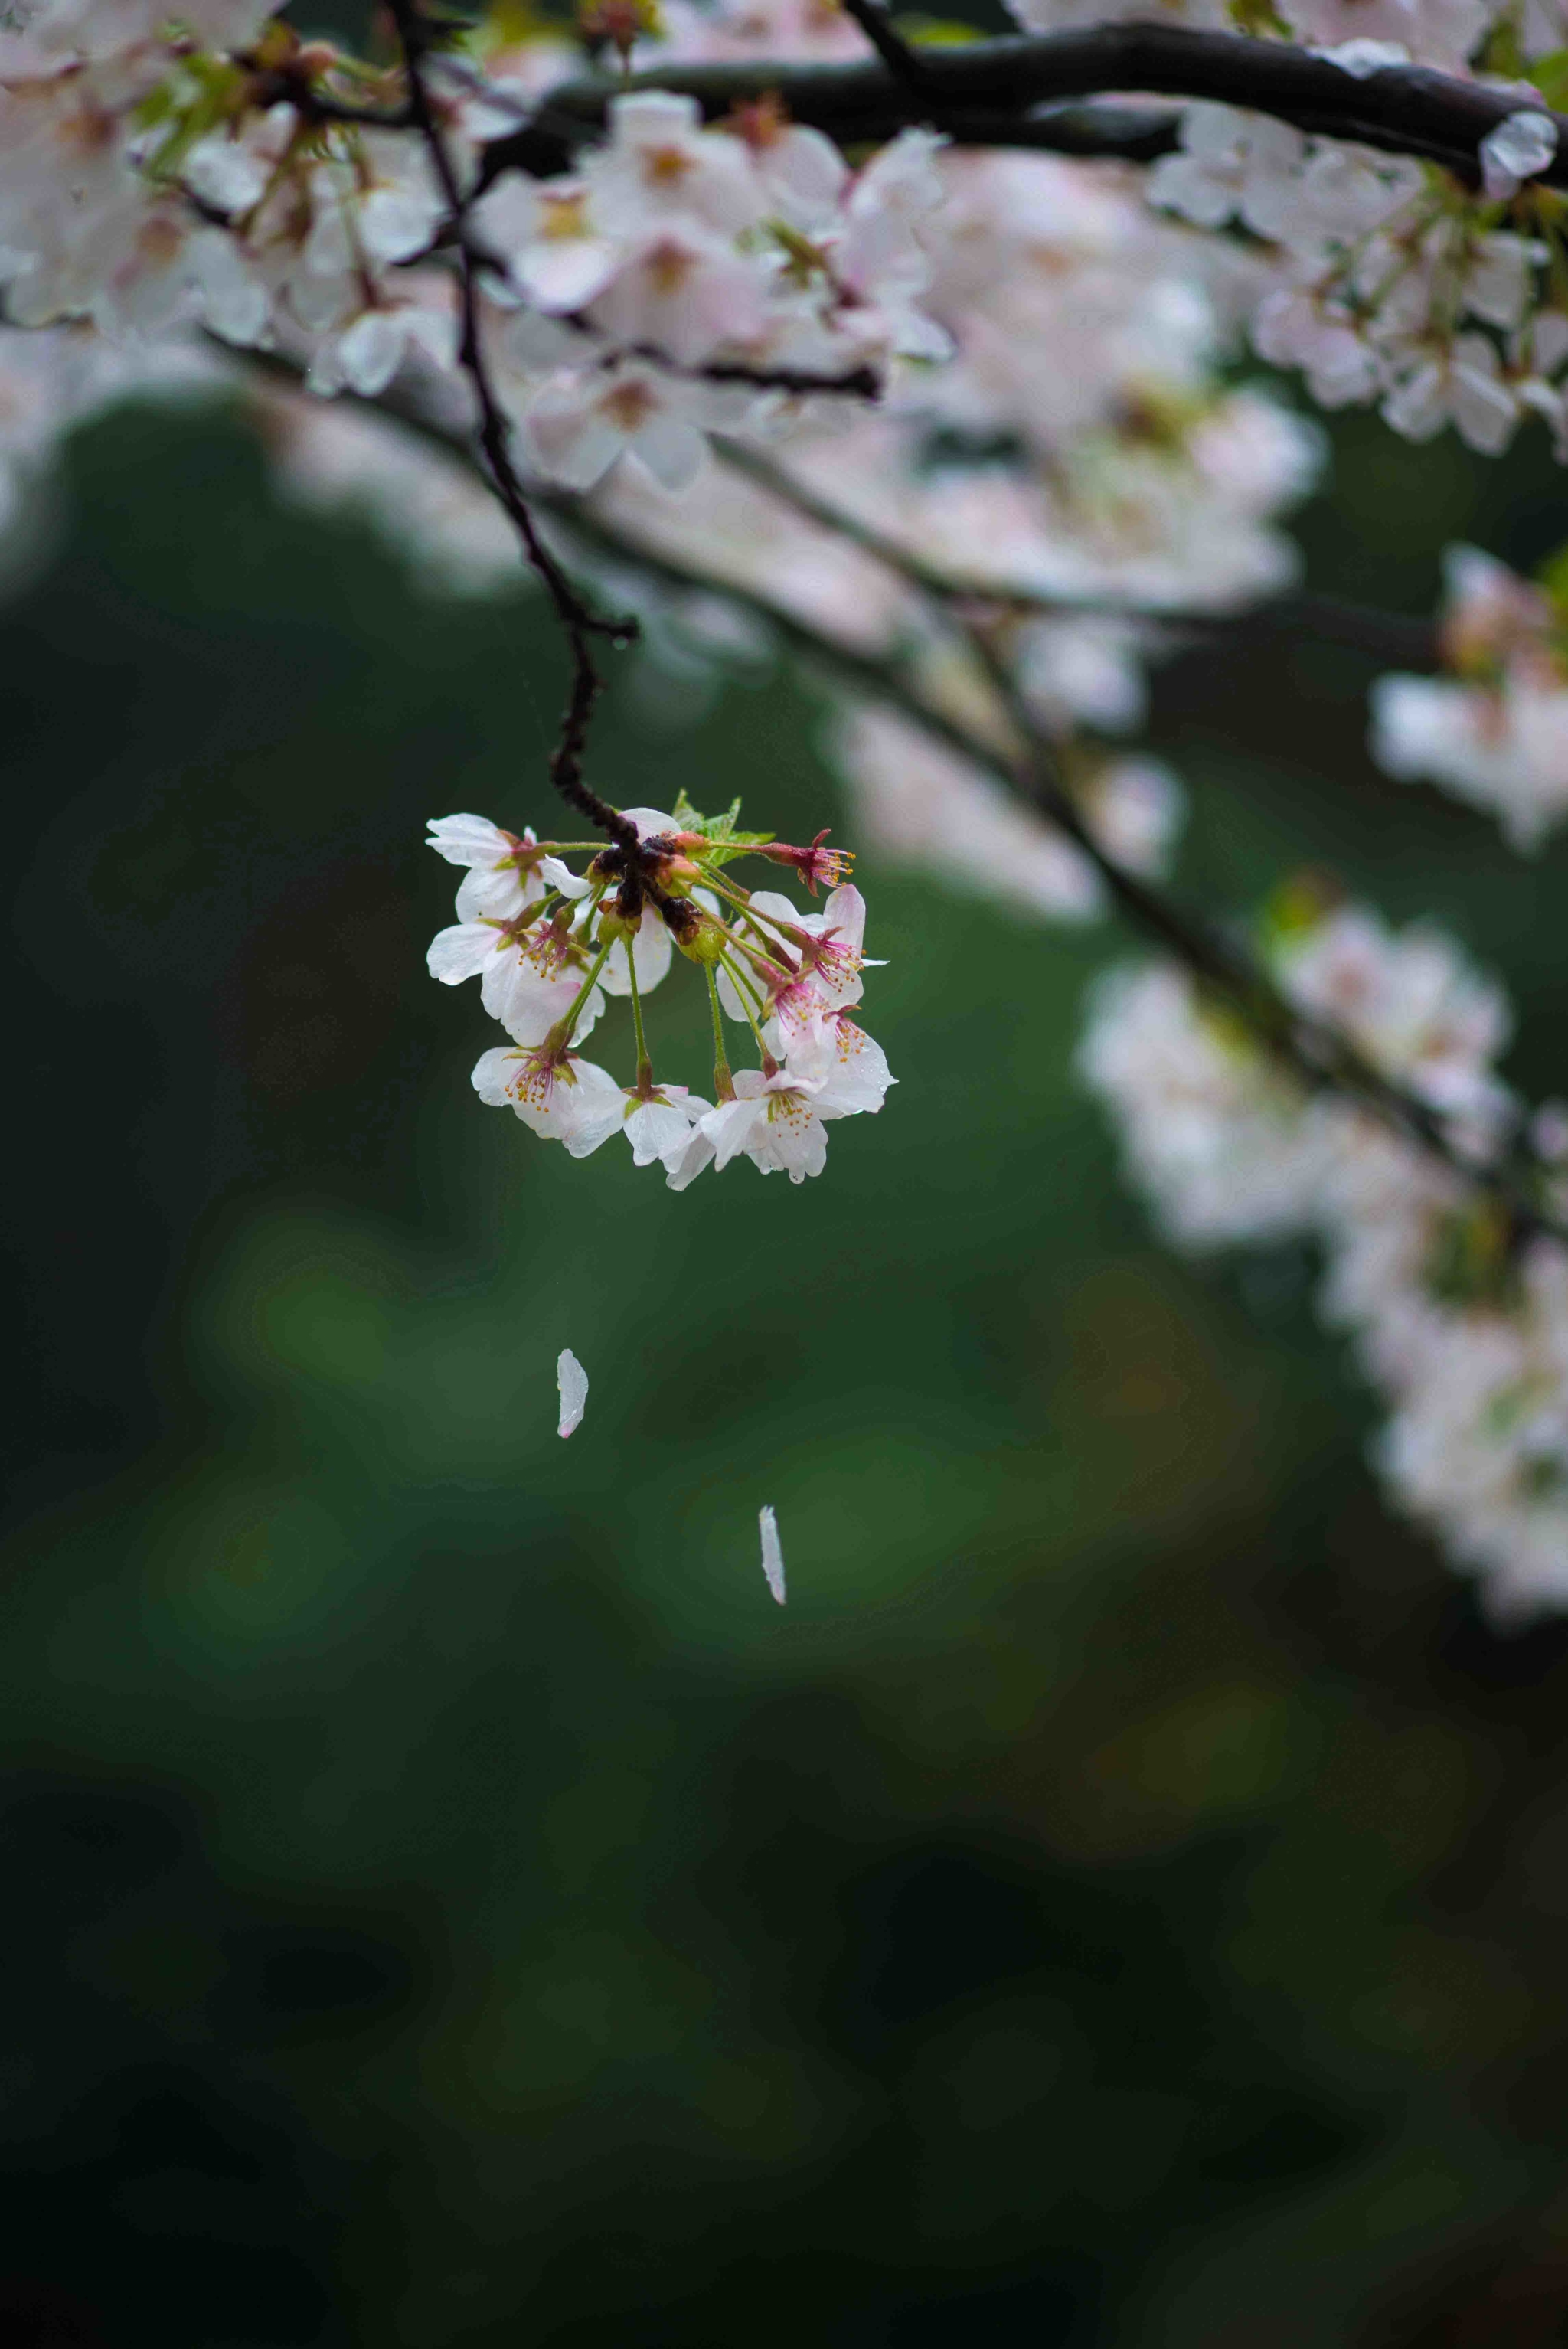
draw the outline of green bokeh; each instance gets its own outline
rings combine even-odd
[[[25,1262],[4,1651],[13,2032],[1,2124],[12,2234],[0,2317],[51,2348],[273,2349],[273,2344],[1042,2344],[1042,2349],[1539,2349],[1564,2328],[1563,1634],[1495,1639],[1431,1549],[1385,1516],[1363,1460],[1371,1405],[1314,1319],[1305,1256],[1184,1267],[1153,1243],[1071,1066],[1083,985],[1127,940],[1030,926],[861,860],[881,972],[867,1013],[902,1079],[882,1116],[836,1128],[828,1176],[797,1190],[738,1168],[677,1198],[612,1151],[575,1166],[471,1098],[480,1007],[423,973],[455,877],[418,845],[423,818],[461,808],[534,819],[562,669],[539,606],[427,602],[365,533],[283,512],[238,427],[128,414],[76,444],[77,523],[0,646],[18,883],[11,1219]],[[1193,789],[1187,889],[1243,903],[1304,861],[1331,865],[1402,919],[1435,910],[1530,1004],[1512,1071],[1540,1092],[1563,1087],[1562,853],[1522,865],[1473,816],[1373,773],[1361,750],[1366,662],[1295,643],[1182,660],[1161,678],[1155,730]],[[1532,451],[1493,471],[1356,423],[1304,531],[1315,585],[1420,609],[1456,533],[1533,561],[1563,534],[1559,481]],[[836,813],[803,687],[742,678],[682,729],[634,674],[605,713],[598,779],[622,802],[727,803],[798,837]],[[703,1081],[701,994],[655,998],[661,1068]],[[554,1357],[571,1344],[593,1382],[580,1433],[555,1437]],[[791,1599],[772,1607],[757,1560],[758,1506],[779,1507]]]

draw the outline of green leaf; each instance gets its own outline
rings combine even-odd
[[[923,46],[942,47],[969,45],[983,36],[974,24],[929,16],[920,13],[901,13],[892,19],[895,29],[909,41]]]
[[[1562,47],[1531,62],[1527,69],[1528,78],[1539,90],[1548,105],[1555,110],[1562,110],[1568,102],[1568,47]]]
[[[1535,578],[1562,617],[1568,622],[1568,545],[1564,545],[1544,560],[1536,569]]]
[[[707,864],[718,867],[748,852],[752,847],[770,842],[776,836],[769,832],[753,833],[737,829],[742,802],[738,796],[726,812],[704,817],[692,804],[682,788],[671,811],[679,830],[701,834],[707,845],[697,853]]]
[[[1229,15],[1238,30],[1254,37],[1282,36],[1288,39],[1293,37],[1290,29],[1272,0],[1230,0]]]

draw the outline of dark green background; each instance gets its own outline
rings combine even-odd
[[[799,1190],[738,1168],[676,1199],[615,1148],[577,1166],[472,1099],[466,1072],[489,1036],[474,992],[433,988],[422,958],[457,877],[418,844],[424,817],[463,808],[536,821],[562,662],[537,605],[427,602],[365,531],[284,513],[238,425],[127,413],[74,444],[75,531],[0,635],[0,702],[20,955],[8,1021],[10,1226],[22,1266],[3,1646],[6,1722],[0,2334],[38,2349],[830,2344],[1021,2344],[1050,2349],[1544,2349],[1568,2330],[1563,1630],[1496,1639],[1431,1548],[1386,1516],[1362,1459],[1373,1409],[1312,1315],[1305,1255],[1185,1268],[1153,1243],[1070,1068],[1083,982],[1125,939],[1030,926],[861,860],[880,972],[867,1015],[903,1079],[883,1116],[835,1128],[828,1175]],[[1331,865],[1403,918],[1429,908],[1509,976],[1529,1013],[1511,1072],[1536,1091],[1564,1090],[1563,852],[1521,864],[1479,820],[1367,767],[1357,657],[1284,643],[1167,669],[1156,726],[1198,802],[1182,886],[1245,902],[1306,860]],[[1533,449],[1491,471],[1356,423],[1304,532],[1315,585],[1422,609],[1451,534],[1534,560],[1564,535],[1561,478]],[[802,688],[738,682],[683,734],[623,689],[597,737],[596,780],[622,802],[728,801],[793,836],[839,816]],[[701,994],[677,974],[658,1000],[662,1067],[702,1082]],[[570,1343],[593,1380],[580,1434],[555,1439],[554,1355]],[[792,1597],[773,1609],[756,1557],[758,1504],[779,1506]]]

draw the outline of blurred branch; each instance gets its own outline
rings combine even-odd
[[[819,129],[845,149],[884,141],[909,125],[934,122],[962,145],[1059,147],[1064,152],[1149,158],[1175,141],[1175,116],[1143,109],[1065,107],[1067,102],[1123,92],[1217,100],[1272,116],[1304,130],[1440,163],[1470,184],[1479,181],[1481,140],[1523,104],[1550,113],[1542,101],[1522,99],[1517,88],[1500,88],[1406,65],[1354,75],[1325,57],[1284,42],[1151,24],[1114,24],[1037,36],[919,47],[904,42],[869,0],[851,12],[884,53],[877,60],[841,66],[759,63],[657,66],[623,80],[592,76],[552,89],[526,124],[489,146],[484,177],[514,167],[542,177],[566,170],[579,147],[602,134],[612,100],[627,90],[656,88],[692,96],[710,120],[769,93],[783,101],[794,120]],[[1558,152],[1539,178],[1548,185],[1568,186],[1568,118],[1558,116]],[[895,69],[889,41],[903,52]]]
[[[1429,669],[1439,662],[1438,631],[1431,620],[1357,605],[1317,593],[1290,591],[1235,613],[1150,609],[1113,598],[1052,597],[945,574],[877,529],[823,497],[749,445],[717,432],[713,437],[725,464],[830,535],[849,540],[920,592],[940,600],[968,599],[995,610],[1038,618],[1093,617],[1140,624],[1153,636],[1224,647],[1249,639],[1304,634],[1361,652],[1369,659]]]
[[[995,600],[950,579],[804,488],[769,460],[726,440],[726,461],[825,530],[847,535],[934,604],[941,616],[968,645],[1025,754],[1019,769],[990,751],[982,761],[1026,797],[1090,863],[1122,915],[1234,1006],[1273,1052],[1312,1089],[1327,1084],[1360,1102],[1465,1180],[1491,1191],[1503,1202],[1514,1230],[1535,1228],[1540,1215],[1504,1169],[1479,1169],[1456,1153],[1440,1121],[1426,1105],[1384,1077],[1340,1030],[1293,1006],[1266,969],[1238,941],[1124,866],[1104,849],[1063,779],[1057,748],[1031,709],[995,637]],[[1348,633],[1362,622],[1356,609],[1318,598]],[[967,734],[969,759],[982,755]],[[922,723],[933,723],[922,701]]]
[[[562,527],[584,554],[678,594],[717,595],[754,618],[809,667],[822,670],[842,687],[913,721],[955,756],[989,775],[1064,835],[1095,869],[1122,916],[1234,1008],[1258,1039],[1311,1090],[1332,1089],[1356,1102],[1499,1206],[1516,1241],[1543,1229],[1568,1238],[1541,1210],[1510,1165],[1475,1164],[1455,1149],[1439,1120],[1426,1105],[1379,1073],[1350,1040],[1327,1023],[1296,1009],[1246,949],[1206,918],[1119,864],[1100,843],[1058,774],[1055,754],[979,623],[950,611],[981,664],[1025,751],[1015,758],[965,726],[922,691],[896,657],[868,656],[837,642],[756,592],[732,585],[688,560],[652,550],[624,535],[575,494],[530,482],[529,502]],[[395,388],[374,398],[342,395],[411,431],[483,476],[483,469],[465,436],[431,419],[410,394]],[[265,371],[298,382],[299,370],[277,355],[244,354]]]

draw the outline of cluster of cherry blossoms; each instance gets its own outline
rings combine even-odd
[[[1424,441],[1450,423],[1471,446],[1489,454],[1501,450],[1523,419],[1535,414],[1550,424],[1560,456],[1568,451],[1568,311],[1562,300],[1568,209],[1555,192],[1521,188],[1556,155],[1556,124],[1535,104],[1506,120],[1478,150],[1487,180],[1479,201],[1443,171],[1343,141],[1307,138],[1288,124],[1219,104],[1196,103],[1182,117],[1182,151],[1156,163],[1149,178],[1151,201],[1209,229],[1234,221],[1258,239],[1268,259],[1251,332],[1261,357],[1303,373],[1313,398],[1325,409],[1377,400],[1386,422],[1407,438]]]
[[[1532,852],[1568,811],[1568,612],[1550,588],[1527,582],[1479,550],[1460,545],[1448,551],[1446,603],[1439,633],[1446,675],[1438,678],[1393,673],[1379,679],[1374,688],[1372,750],[1380,766],[1401,779],[1426,779],[1497,816],[1511,846]]]
[[[1324,436],[1280,391],[1243,378],[1248,347],[1326,409],[1375,401],[1391,429],[1418,440],[1449,427],[1489,452],[1533,418],[1568,455],[1568,201],[1555,188],[1565,0],[1012,0],[1020,25],[1040,34],[1143,21],[1310,48],[1344,81],[1346,126],[1371,78],[1412,63],[1490,102],[1487,129],[1451,164],[1203,98],[1172,109],[1145,166],[1113,134],[1146,113],[1109,89],[1107,154],[1041,152],[1049,115],[975,118],[903,95],[874,136],[792,118],[843,67],[874,71],[864,33],[834,0],[593,0],[583,34],[498,4],[465,28],[412,0],[370,60],[299,33],[261,0],[15,0],[0,16],[0,551],[15,561],[43,543],[53,455],[71,428],[127,397],[242,402],[286,495],[366,514],[426,586],[489,593],[525,575],[512,513],[476,455],[474,359],[546,556],[642,626],[632,674],[648,716],[790,646],[812,657],[826,741],[873,849],[1055,921],[1099,916],[1121,878],[1158,884],[1184,819],[1180,781],[1136,748],[1148,669],[1190,622],[1243,615],[1295,585],[1300,559],[1283,523],[1321,478]],[[1113,980],[1095,1002],[1084,1064],[1121,1122],[1134,1174],[1184,1246],[1314,1235],[1327,1255],[1326,1312],[1351,1330],[1390,1416],[1378,1457],[1394,1489],[1505,1607],[1568,1599],[1568,1257],[1545,1223],[1568,1208],[1560,1120],[1530,1121],[1495,1075],[1507,1008],[1444,936],[1318,906],[1270,927],[1262,947],[1279,987],[1437,1122],[1445,1154],[1345,1091],[1307,1085],[1174,966]],[[829,1123],[881,1105],[891,1076],[859,1025],[864,908],[841,859],[748,837],[684,805],[624,811],[637,836],[563,844],[448,816],[431,843],[467,874],[429,964],[448,984],[472,977],[507,1038],[474,1071],[480,1096],[583,1156],[618,1129],[676,1189],[740,1154],[798,1182],[822,1168]],[[1374,755],[1498,814],[1512,844],[1530,849],[1568,807],[1568,647],[1557,591],[1456,550],[1440,630],[1442,676],[1386,676],[1374,691]],[[704,972],[717,1050],[710,1097],[654,1077],[642,999],[684,961]],[[583,1050],[614,998],[628,1003],[636,1063],[625,1084]],[[734,882],[741,852],[790,864],[822,911]],[[1485,1167],[1512,1169],[1542,1217],[1501,1206]],[[601,39],[641,82],[583,81]],[[1044,756],[1066,825],[1017,781]],[[726,1020],[757,1064],[729,1071]]]
[[[1454,1154],[1447,1165],[1368,1105],[1326,1089],[1310,1090],[1182,969],[1164,963],[1115,971],[1099,987],[1082,1048],[1081,1070],[1118,1122],[1129,1170],[1173,1242],[1191,1250],[1313,1238],[1326,1261],[1321,1305],[1326,1321],[1353,1333],[1361,1367],[1388,1412],[1373,1455],[1397,1501],[1437,1535],[1455,1563],[1481,1576],[1483,1599],[1501,1618],[1568,1603],[1568,1244],[1549,1226],[1568,1205],[1568,1112],[1554,1105],[1530,1119],[1494,1071],[1511,1023],[1504,993],[1428,924],[1394,933],[1363,907],[1327,908],[1296,898],[1270,927],[1269,960],[1283,994],[1305,1016],[1326,1020],[1437,1121]],[[1526,1197],[1501,1200],[1466,1170],[1502,1159],[1518,1169]]]
[[[459,349],[452,276],[435,253],[450,202],[434,151],[385,105],[394,79],[297,35],[254,0],[213,0],[171,12],[159,0],[118,8],[45,5],[0,42],[0,273],[8,319],[23,326],[85,317],[109,335],[202,328],[235,346],[282,350],[300,364],[315,392],[380,393],[404,367],[451,378]],[[522,119],[521,83],[485,80],[435,61],[443,156],[469,209],[465,236],[481,260],[496,367],[531,463],[545,477],[584,489],[630,450],[668,487],[690,480],[712,425],[772,429],[817,387],[828,397],[875,394],[895,362],[940,358],[946,340],[917,305],[930,271],[914,226],[939,199],[928,132],[905,132],[854,173],[828,140],[758,102],[722,128],[705,127],[695,99],[652,90],[612,104],[607,136],[570,176],[481,178],[486,147]]]
[[[744,1154],[762,1173],[785,1172],[796,1185],[825,1167],[829,1123],[881,1107],[892,1079],[882,1050],[850,1015],[862,995],[864,898],[846,877],[849,857],[817,843],[798,850],[736,829],[737,810],[707,821],[680,802],[674,816],[643,807],[618,812],[637,834],[637,854],[619,845],[596,852],[580,874],[564,861],[585,844],[542,843],[468,813],[433,820],[428,843],[448,863],[468,868],[455,901],[459,922],[438,934],[428,954],[430,974],[449,986],[477,976],[484,1006],[511,1040],[481,1055],[471,1080],[482,1102],[511,1110],[531,1131],[582,1159],[620,1132],[639,1166],[660,1163],[674,1191]],[[707,979],[713,1030],[715,1102],[655,1078],[644,1029],[642,1001],[669,973],[678,949]],[[626,1086],[580,1051],[613,998],[630,999],[635,1042],[636,1077]],[[750,854],[790,867],[812,895],[832,884],[820,913],[803,913],[779,892],[742,888],[726,868]],[[724,1038],[724,1015],[748,1031],[759,1065],[730,1071]]]

